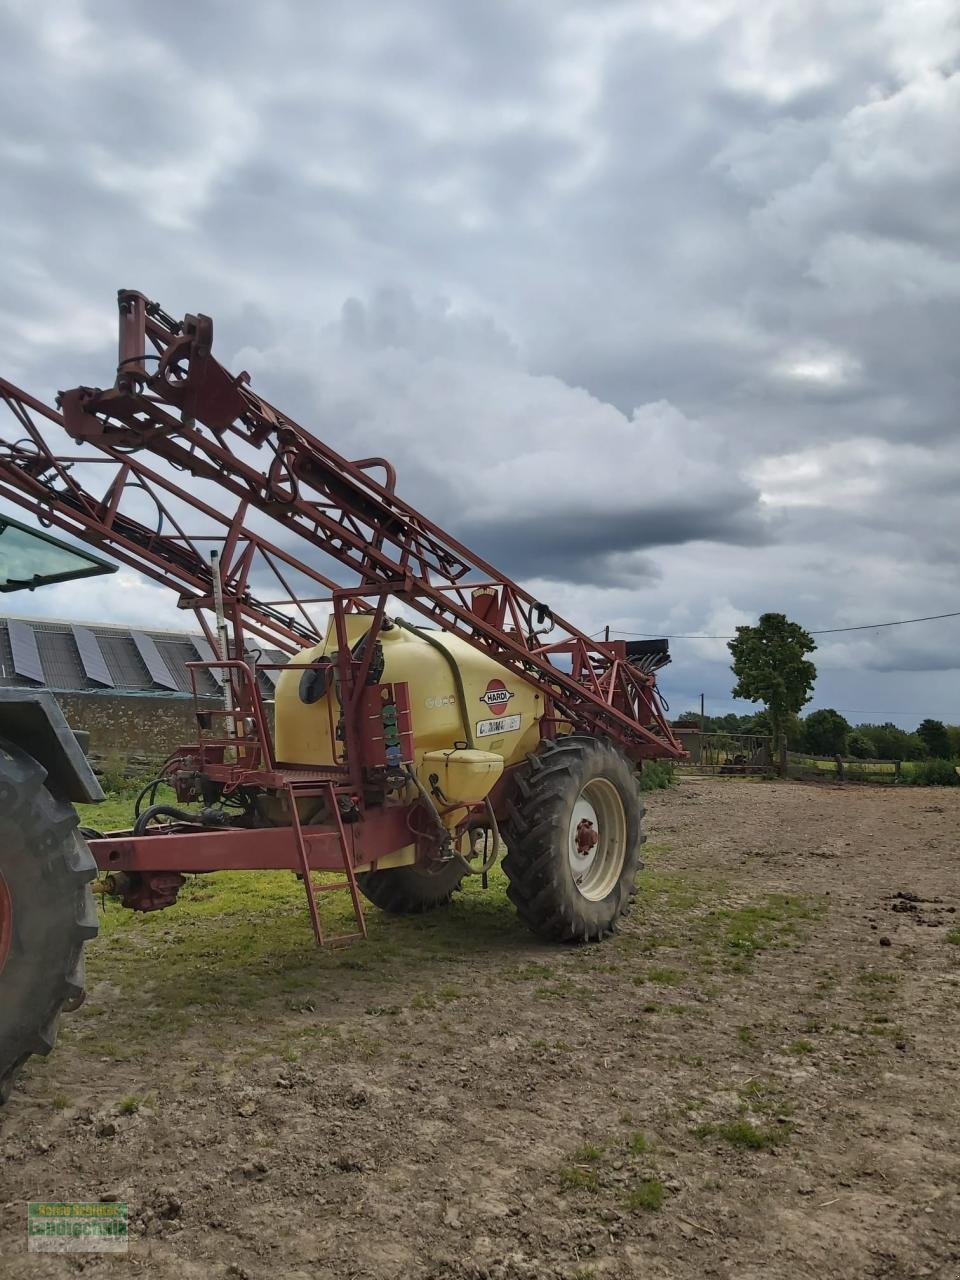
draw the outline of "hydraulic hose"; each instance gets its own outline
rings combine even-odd
[[[475,744],[462,676],[458,663],[452,654],[429,633],[414,625],[399,619],[393,619],[396,625],[416,635],[442,655],[452,674],[457,693],[465,741],[469,749],[475,749]]]

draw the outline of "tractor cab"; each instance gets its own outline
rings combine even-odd
[[[32,591],[40,586],[57,584],[88,577],[114,573],[117,566],[52,536],[33,529],[0,512],[0,594],[24,590]]]

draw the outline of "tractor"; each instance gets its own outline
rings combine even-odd
[[[633,900],[642,838],[638,773],[649,759],[682,759],[657,688],[656,673],[669,659],[665,641],[593,640],[398,497],[393,466],[383,458],[346,459],[252,390],[247,373],[233,374],[213,357],[213,321],[199,313],[178,321],[138,291],[119,291],[119,357],[112,386],[63,390],[52,406],[0,378],[0,396],[16,426],[0,443],[0,496],[52,527],[173,589],[200,626],[191,669],[197,734],[166,758],[124,831],[79,830],[72,803],[100,799],[99,786],[52,698],[37,689],[5,690],[0,700],[0,1087],[5,1094],[20,1063],[53,1046],[59,1012],[82,1001],[82,946],[97,933],[89,882],[135,911],[159,911],[173,904],[187,876],[243,869],[286,871],[300,878],[316,943],[342,942],[367,935],[364,900],[389,913],[415,914],[444,906],[468,875],[485,878],[503,849],[509,897],[524,922],[540,937],[560,943],[596,942],[615,930]],[[348,891],[357,928],[343,938],[325,938],[317,895],[333,887]]]

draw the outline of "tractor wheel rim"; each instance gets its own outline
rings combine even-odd
[[[613,890],[621,876],[626,855],[626,818],[623,803],[615,786],[605,778],[595,778],[585,784],[575,802],[569,823],[568,844],[568,860],[575,885],[582,896],[591,901],[601,901]],[[585,820],[591,824],[598,838],[592,848],[583,851],[579,842],[580,824]]]
[[[7,961],[11,947],[13,932],[13,905],[11,895],[2,873],[0,873],[0,973],[2,973]]]

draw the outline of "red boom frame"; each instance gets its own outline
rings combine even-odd
[[[233,755],[222,757],[231,788],[255,785],[286,793],[292,825],[257,831],[258,866],[298,869],[343,864],[355,898],[352,867],[397,847],[396,809],[364,810],[365,745],[360,712],[375,645],[354,656],[347,641],[347,613],[371,613],[371,634],[377,634],[391,596],[490,657],[543,694],[545,710],[541,733],[551,737],[563,722],[582,732],[612,738],[634,760],[684,754],[668,725],[652,674],[631,663],[624,641],[599,642],[583,634],[395,495],[393,468],[381,458],[349,462],[250,389],[248,374],[232,375],[211,356],[212,322],[200,314],[178,323],[138,292],[119,292],[120,330],[116,383],[107,390],[82,387],[59,394],[59,412],[0,378],[0,396],[18,421],[20,439],[0,441],[0,495],[159,582],[180,588],[180,607],[193,610],[221,663],[232,695]],[[257,688],[244,661],[229,662],[207,617],[214,609],[214,574],[208,557],[211,546],[220,548],[219,573],[236,656],[244,655],[247,635],[290,654],[319,641],[323,628],[307,607],[331,602],[338,640],[337,661],[344,715],[342,768],[303,771],[274,761]],[[233,829],[99,840],[92,845],[100,866],[129,872],[203,870],[251,866],[248,833]],[[301,831],[294,797],[326,791],[337,822]],[[327,576],[288,549],[294,535],[331,558],[333,576]],[[236,729],[254,721],[258,768],[244,746],[237,755]],[[81,446],[81,452],[56,450],[47,439],[52,426]],[[351,794],[362,820],[343,828],[342,795]],[[184,511],[201,519],[203,531],[186,532]],[[276,586],[264,599],[252,589],[267,580]],[[211,500],[198,495],[197,482],[216,488]],[[154,528],[142,516],[146,502],[157,513]]]

